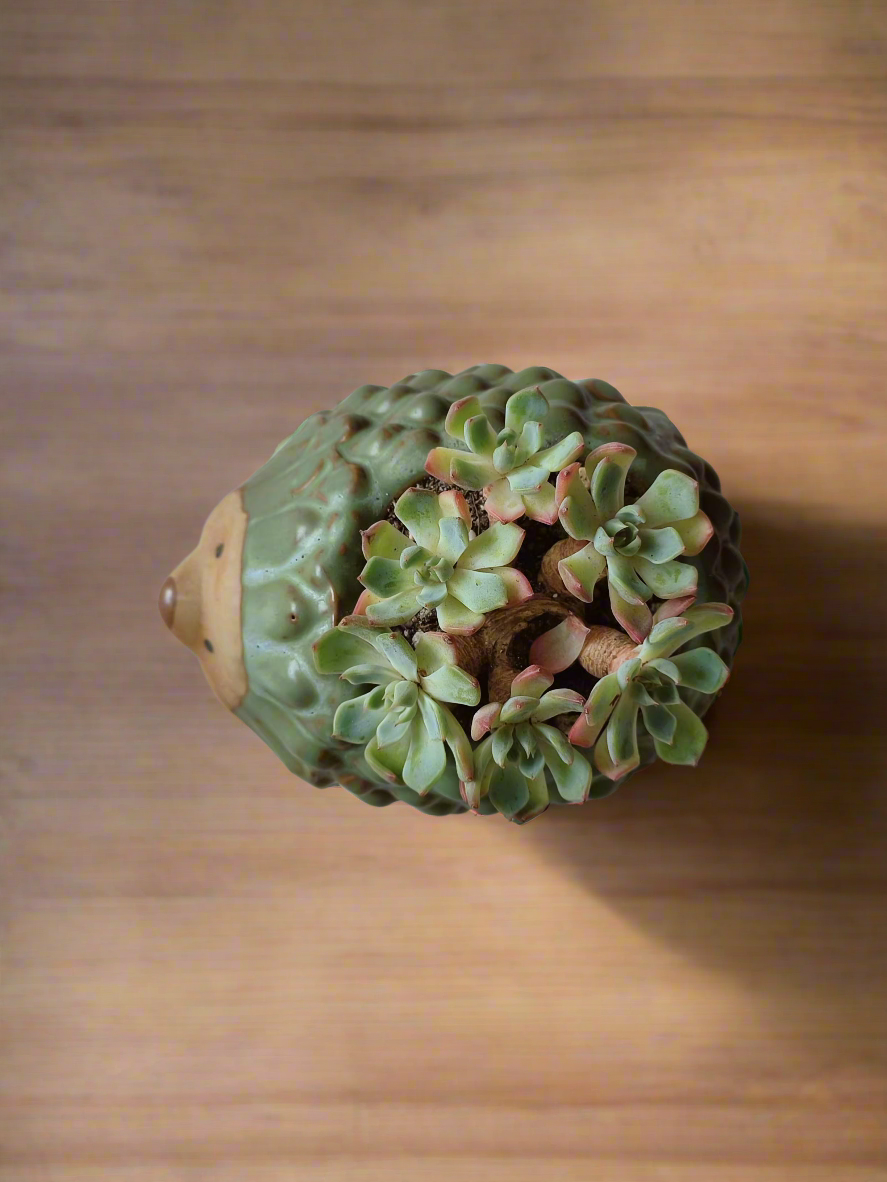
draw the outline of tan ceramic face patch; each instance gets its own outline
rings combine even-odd
[[[248,683],[244,664],[241,625],[241,576],[243,548],[248,517],[244,509],[241,490],[237,490],[224,498],[207,519],[197,547],[173,572],[161,589],[159,606],[162,618],[174,635],[195,653],[211,687],[222,703],[232,711],[238,707],[247,693]]]

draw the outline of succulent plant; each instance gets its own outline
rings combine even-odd
[[[462,785],[466,801],[476,811],[482,798],[489,797],[496,810],[512,820],[523,822],[540,815],[550,804],[549,773],[561,801],[580,804],[587,798],[592,781],[592,768],[584,756],[575,750],[560,730],[546,724],[549,719],[582,709],[584,702],[581,694],[569,689],[550,689],[554,678],[538,666],[530,666],[515,677],[511,685],[511,695],[505,703],[490,702],[475,713],[470,734],[475,741],[483,739],[475,754],[475,781]]]
[[[508,523],[526,515],[537,521],[552,525],[558,518],[554,487],[548,482],[549,475],[562,469],[585,450],[582,433],[576,430],[544,448],[544,425],[550,410],[549,403],[537,386],[511,394],[505,405],[505,426],[497,433],[475,395],[454,402],[447,415],[445,424],[448,435],[465,443],[469,452],[441,446],[430,451],[426,464],[426,471],[438,479],[465,489],[485,491],[485,511],[495,520]]]
[[[699,554],[713,534],[712,522],[700,508],[698,482],[673,468],[661,472],[647,491],[634,504],[624,504],[626,474],[637,454],[632,446],[611,442],[595,449],[587,456],[584,471],[577,462],[559,473],[555,487],[559,519],[570,538],[588,543],[556,564],[566,589],[578,599],[591,603],[598,580],[607,574],[611,608],[616,619],[635,640],[641,642],[652,627],[652,615],[646,603],[654,596],[663,599],[682,598],[697,592],[697,572],[694,566],[677,561],[679,556]]]
[[[646,640],[613,671],[596,682],[582,712],[570,731],[570,742],[583,747],[594,746],[594,761],[599,771],[614,781],[640,766],[637,733],[639,712],[660,759],[673,764],[696,765],[704,749],[709,735],[699,716],[680,698],[678,686],[712,695],[722,688],[730,671],[716,652],[703,646],[675,655],[676,651],[698,635],[727,625],[733,618],[733,610],[726,604],[706,603],[686,608],[682,616],[669,616],[667,605],[656,620]]]
[[[446,767],[446,746],[450,749],[461,781],[473,780],[472,748],[461,725],[445,703],[474,707],[481,700],[479,682],[458,666],[452,640],[442,633],[419,633],[414,648],[401,635],[368,626],[351,616],[321,637],[314,647],[314,661],[319,674],[339,674],[341,678],[355,685],[372,684],[374,689],[338,705],[333,722],[333,737],[355,744],[366,744],[364,756],[371,769],[389,783],[401,782],[424,796],[442,776]]]
[[[505,426],[506,408],[514,395],[537,386],[550,408],[544,423],[546,444],[580,432],[585,446],[557,468],[604,444],[622,443],[638,450],[630,475],[643,490],[665,469],[677,469],[699,481],[701,505],[715,525],[715,535],[693,564],[698,571],[700,600],[723,600],[738,610],[747,588],[747,571],[741,557],[739,521],[708,462],[690,450],[677,427],[657,408],[631,405],[609,383],[596,379],[568,380],[549,367],[531,366],[514,373],[504,365],[482,364],[453,375],[437,369],[411,373],[390,385],[363,385],[336,403],[304,420],[269,456],[268,460],[212,512],[195,551],[177,566],[163,588],[162,615],[172,634],[191,649],[217,695],[301,781],[323,789],[338,785],[373,807],[402,802],[433,816],[466,812],[453,758],[448,757],[446,771],[423,796],[373,769],[364,758],[364,744],[340,741],[332,734],[338,707],[358,692],[348,681],[316,671],[313,644],[355,608],[360,586],[356,579],[366,562],[360,537],[411,486],[426,482],[429,453],[442,447],[470,460],[462,431],[455,442],[444,429],[450,408],[474,397],[496,432]],[[505,701],[514,672],[499,640],[544,596],[535,597],[495,613],[474,636],[453,638],[457,646],[481,651],[482,663],[461,662],[480,678],[500,670],[504,687],[489,696]],[[740,633],[739,610],[731,624],[712,634],[710,644],[731,665]],[[680,695],[701,716],[712,698],[682,686]],[[641,735],[641,764],[654,759],[652,740]],[[590,796],[613,785],[596,770]],[[478,804],[481,814],[496,811],[487,795]],[[561,803],[549,777],[552,804]],[[526,542],[518,563],[530,560]]]
[[[467,635],[479,630],[487,612],[523,601],[534,593],[524,574],[507,565],[517,556],[525,534],[517,525],[496,523],[475,537],[466,500],[457,490],[436,494],[428,489],[410,488],[398,499],[393,511],[410,533],[408,538],[387,521],[379,521],[363,534],[363,552],[368,561],[358,577],[366,589],[357,606],[372,624],[395,626],[408,623],[425,606],[436,608],[439,626],[447,633]]]

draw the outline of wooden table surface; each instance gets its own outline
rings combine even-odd
[[[0,368],[2,372],[2,1040],[0,1044],[0,1179],[16,1182],[866,1182],[887,1178],[887,807],[885,756],[887,513],[887,5],[877,0],[523,0],[250,0],[8,0],[0,6]],[[633,402],[662,406],[717,469],[744,518],[752,580],[743,650],[698,771],[650,769],[606,802],[550,813],[522,830],[496,818],[431,820],[401,805],[374,811],[340,790],[304,786],[214,701],[193,659],[162,628],[154,597],[218,499],[255,469],[302,418],[366,381],[386,383],[425,365],[457,370],[477,361],[549,365],[574,377],[606,377]]]

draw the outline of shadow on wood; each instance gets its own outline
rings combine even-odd
[[[839,1028],[866,1029],[861,1011],[875,1012],[887,986],[887,929],[879,901],[887,884],[887,795],[885,791],[883,574],[887,563],[887,539],[849,524],[800,522],[758,505],[744,513],[744,551],[752,573],[743,641],[733,677],[708,717],[711,740],[698,771],[655,766],[631,780],[610,799],[578,809],[553,810],[529,829],[540,848],[631,922],[705,966],[739,979],[761,1003],[775,1003],[780,1029],[822,1029],[822,1013]],[[857,1054],[882,1077],[887,1077],[887,1049],[859,1046]]]

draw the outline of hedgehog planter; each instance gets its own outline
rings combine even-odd
[[[570,382],[550,369],[480,365],[455,376],[434,369],[412,375],[390,387],[362,386],[331,411],[313,415],[279,446],[267,464],[214,509],[195,549],[161,588],[160,611],[171,631],[195,652],[216,695],[269,745],[292,771],[319,788],[337,783],[373,805],[402,800],[428,813],[498,812],[515,821],[529,820],[549,806],[606,795],[632,772],[654,760],[695,765],[708,738],[701,718],[726,680],[738,643],[747,572],[738,548],[739,524],[710,465],[688,450],[681,435],[660,410],[629,406],[615,389],[601,381]]]

